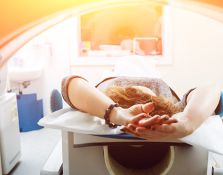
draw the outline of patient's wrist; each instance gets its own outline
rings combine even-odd
[[[191,120],[191,116],[190,118],[187,113],[183,111],[183,112],[178,113],[172,116],[173,117],[177,119],[179,123],[181,123],[184,129],[183,129],[185,133],[184,134],[185,136],[188,135],[192,134],[195,130],[197,128],[193,120]]]
[[[126,125],[127,122],[126,121],[122,114],[123,108],[119,107],[114,108],[111,112],[110,117],[110,121],[115,124],[120,125]]]
[[[188,134],[192,134],[199,126],[196,120],[195,118],[194,120],[194,118],[190,116],[190,114],[184,111],[183,113],[182,111],[182,116],[181,121],[182,119],[185,124],[186,129],[188,132]]]

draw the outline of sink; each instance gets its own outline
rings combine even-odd
[[[31,81],[36,79],[40,77],[42,73],[43,68],[41,66],[29,67],[23,67],[13,66],[9,66],[8,72],[9,78],[12,81],[16,82],[21,83],[25,81]]]

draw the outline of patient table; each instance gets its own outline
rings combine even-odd
[[[103,151],[103,147],[107,145],[124,144],[140,145],[143,144],[154,144],[147,141],[142,141],[131,139],[106,138],[99,136],[94,136],[63,131],[62,133],[63,165],[63,169],[64,175],[109,175],[113,172],[109,172],[108,168],[105,163]],[[165,144],[174,145],[174,150],[175,154],[174,157],[174,161],[167,175],[202,175],[207,174],[208,153],[206,150],[179,143],[171,143],[162,143]]]
[[[140,174],[151,175],[155,175],[157,173],[145,172],[141,172],[134,169],[127,173],[119,163],[114,161],[110,155],[106,151],[111,147],[120,146],[118,145],[127,146],[134,146],[138,147],[148,145],[154,145],[161,144],[170,146],[170,155],[165,168],[160,174],[171,175],[222,175],[221,167],[223,167],[223,160],[222,156],[215,154],[211,152],[206,149],[200,147],[194,146],[178,141],[171,140],[167,142],[153,142],[146,140],[136,138],[127,134],[114,134],[100,135],[81,133],[71,129],[68,126],[62,129],[62,149],[63,171],[64,175],[135,175]],[[40,121],[40,124],[47,127],[56,128],[60,129],[53,121],[49,126],[46,121]],[[155,168],[160,169],[159,165]],[[51,173],[44,173],[48,175]],[[40,174],[43,175],[44,171]],[[218,159],[218,162],[215,161]]]

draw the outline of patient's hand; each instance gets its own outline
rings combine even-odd
[[[173,116],[168,120],[166,120],[159,124],[156,124],[156,121],[165,116],[158,116],[158,115],[145,119],[138,120],[137,123],[131,123],[122,129],[123,131],[134,135],[138,137],[150,140],[157,140],[174,139],[183,137],[192,133],[193,131],[192,127],[190,126],[191,122],[187,120],[184,116],[183,112],[179,113],[178,113]]]
[[[111,114],[110,119],[112,123],[124,125],[128,125],[130,123],[134,123],[134,122],[148,117],[150,112],[151,113],[154,109],[154,104],[152,103],[148,103],[144,104],[138,104],[134,105],[129,108],[125,109],[120,107],[114,108],[114,109]]]
[[[176,120],[176,119],[171,118],[167,115],[161,115],[163,116],[155,115],[154,117],[150,116],[150,113],[154,111],[155,108],[154,103],[150,102],[149,103],[143,104],[138,104],[134,105],[129,108],[125,109],[120,107],[114,109],[111,114],[111,122],[117,124],[124,125],[126,126],[131,123],[136,124],[138,124],[140,120],[140,122],[141,122],[145,121],[147,126],[147,127],[153,125],[158,124],[156,125],[165,124],[169,124],[174,122],[175,124]]]

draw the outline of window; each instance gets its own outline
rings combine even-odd
[[[79,52],[80,56],[105,56],[107,57],[133,55],[133,54],[142,55],[162,55],[162,26],[163,6],[160,4],[153,4],[147,5],[143,4],[141,5],[134,5],[114,7],[106,8],[82,15],[80,18],[81,34],[80,48]]]
[[[100,65],[111,66],[121,59],[130,60],[139,58],[149,62],[151,60],[155,61],[155,64],[164,65],[172,64],[173,56],[173,9],[168,4],[141,0],[122,0],[118,1],[105,1],[89,5],[86,9],[82,9],[78,15],[74,33],[77,35],[75,55],[71,60],[71,65]]]

